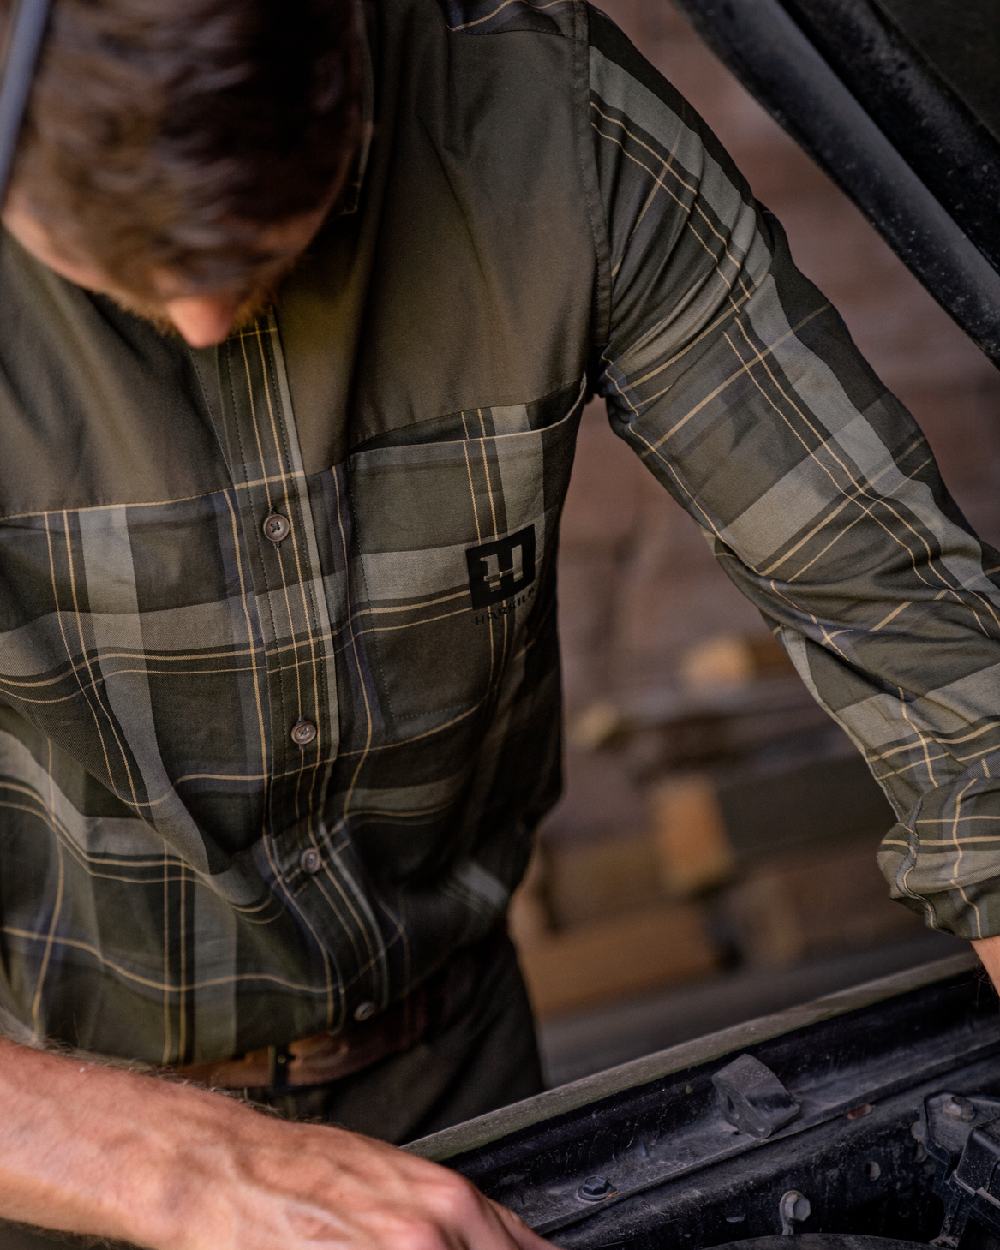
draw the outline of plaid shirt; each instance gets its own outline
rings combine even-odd
[[[6,238],[1,256],[0,417],[5,435],[0,470],[0,1029],[155,1062],[204,1061],[372,1016],[497,922],[529,856],[531,830],[559,793],[560,723],[554,556],[581,408],[593,391],[607,396],[613,426],[703,528],[726,571],[777,628],[805,681],[866,754],[899,814],[881,854],[893,891],[939,926],[972,936],[1000,931],[996,860],[1000,842],[996,556],[983,550],[945,493],[923,436],[859,357],[835,312],[792,265],[781,233],[695,116],[606,19],[578,0],[391,0],[373,10],[375,129],[361,185],[330,220],[267,318],[214,350],[194,351],[47,271]]]

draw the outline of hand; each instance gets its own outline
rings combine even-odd
[[[186,1190],[191,1199],[179,1202],[174,1226],[156,1239],[157,1250],[382,1250],[551,1250],[551,1246],[508,1210],[491,1201],[456,1173],[371,1139],[330,1127],[292,1123],[247,1111],[236,1133],[216,1145],[210,1157],[178,1159],[179,1195]],[[195,1169],[184,1176],[183,1167]]]
[[[1000,937],[992,937],[975,941],[972,944],[975,950],[991,979],[995,988],[1000,992]]]

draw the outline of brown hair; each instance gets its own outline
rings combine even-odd
[[[179,274],[192,291],[238,287],[254,271],[277,259],[259,244],[261,228],[316,211],[342,176],[360,137],[360,33],[357,0],[54,0],[52,20],[25,122],[11,192],[67,260],[95,265],[126,291],[152,295],[154,273]],[[0,17],[9,16],[11,0],[0,0]]]

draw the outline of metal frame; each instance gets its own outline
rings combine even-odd
[[[867,0],[676,0],[711,47],[778,122],[840,185],[928,290],[992,361],[1000,367],[1000,276],[993,223],[996,184],[1000,178],[1000,149],[993,138],[916,58],[908,59],[906,49]],[[893,74],[885,67],[904,66]]]

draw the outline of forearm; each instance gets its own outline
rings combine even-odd
[[[294,1123],[260,1114],[234,1100],[193,1087],[35,1051],[0,1041],[0,1218],[129,1241],[156,1250],[303,1250],[320,1242],[330,1250],[397,1250],[402,1244],[440,1250],[547,1250],[548,1246],[509,1212],[490,1202],[459,1175],[387,1145],[330,1127]]]
[[[1000,994],[1000,937],[992,937],[972,942],[973,946],[985,969],[989,975],[994,986]]]
[[[56,1229],[131,1241],[141,1245],[164,1245],[171,1239],[173,1222],[185,1204],[183,1177],[199,1173],[183,1166],[184,1156],[210,1152],[212,1141],[221,1141],[227,1119],[248,1113],[220,1095],[75,1058],[35,1051],[0,1039],[0,1218]]]

